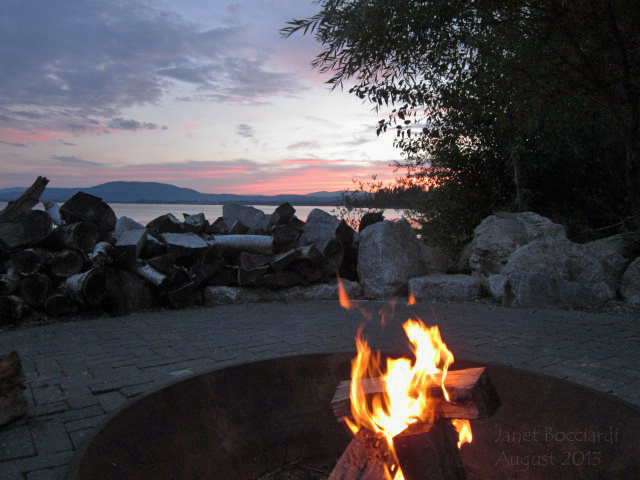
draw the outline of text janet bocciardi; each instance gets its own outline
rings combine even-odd
[[[564,431],[562,430],[555,430],[550,427],[539,428],[535,427],[533,429],[524,431],[507,431],[500,428],[498,435],[495,439],[495,442],[515,443],[540,442],[564,442],[605,443],[618,443],[618,429],[611,427],[606,430],[597,430],[586,428],[579,430]]]

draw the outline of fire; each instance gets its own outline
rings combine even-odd
[[[416,303],[416,299],[412,291],[411,293],[410,291],[408,300],[407,305],[408,306],[415,305]]]
[[[342,307],[346,309],[351,309],[352,307],[350,300],[345,290],[342,282],[339,275],[338,277],[337,275],[338,290],[339,294],[339,300],[341,307]]]
[[[385,438],[395,460],[385,474],[386,480],[403,480],[404,477],[398,463],[392,439],[410,426],[419,422],[427,425],[434,422],[434,399],[429,397],[429,386],[439,385],[442,390],[444,398],[449,402],[449,396],[444,383],[449,366],[454,362],[454,356],[443,341],[438,326],[426,327],[420,319],[409,319],[402,325],[415,358],[412,362],[409,358],[387,359],[383,369],[379,351],[373,354],[362,334],[361,326],[356,337],[357,355],[352,361],[350,398],[353,421],[346,419],[347,424],[355,435],[363,427]],[[452,420],[459,434],[458,447],[472,440],[470,424],[465,420]],[[365,379],[378,379],[384,385],[380,393],[366,395],[363,384]]]
[[[462,419],[453,419],[452,423],[455,427],[458,433],[459,438],[458,445],[457,443],[459,449],[463,444],[472,442],[473,437],[470,424],[468,420]]]

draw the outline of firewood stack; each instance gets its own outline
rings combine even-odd
[[[125,217],[117,219],[112,209],[98,197],[80,192],[59,207],[54,202],[45,202],[45,211],[33,209],[49,181],[39,177],[32,187],[0,213],[0,324],[17,322],[37,311],[49,316],[69,315],[82,311],[105,312],[118,314],[158,307],[180,308],[201,304],[206,285],[279,288],[329,281],[339,271],[355,272],[357,257],[344,255],[344,251],[357,249],[356,234],[344,221],[331,226],[329,235],[321,240],[304,238],[305,223],[295,216],[295,209],[288,203],[281,204],[270,217],[255,208],[238,205],[224,205],[224,216],[211,223],[201,214],[185,215],[181,222],[171,214],[162,215],[143,226]]]

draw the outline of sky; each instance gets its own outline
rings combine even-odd
[[[381,181],[395,178],[391,164],[400,157],[390,133],[376,138],[375,126],[384,113],[374,113],[371,105],[325,83],[327,78],[308,65],[321,48],[311,36],[296,35],[284,40],[278,32],[291,19],[312,16],[319,8],[310,0],[55,0],[1,0],[0,5],[0,188],[30,185],[38,174],[50,179],[49,187],[87,187],[110,181],[158,181],[210,193],[301,194],[324,190],[354,189],[353,179],[367,180],[375,173]]]

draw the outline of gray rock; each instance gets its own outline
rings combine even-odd
[[[452,302],[467,301],[472,301],[481,297],[482,283],[478,277],[469,275],[456,274],[452,275],[440,274],[434,274],[413,278],[409,280],[409,291],[414,295],[417,300],[428,301],[448,301]]]
[[[628,302],[640,304],[640,257],[638,257],[628,266],[623,275],[621,280],[620,293],[622,297]]]
[[[507,262],[512,253],[530,242],[543,239],[553,239],[562,240],[567,238],[564,226],[552,222],[548,219],[532,212],[513,213],[501,212],[484,219],[474,230],[474,238],[472,242],[469,264],[472,271],[486,278],[493,274],[500,273],[503,267]]]
[[[426,274],[421,261],[421,245],[409,223],[404,219],[396,222],[385,221],[370,225],[361,233],[357,267],[359,279],[366,297],[375,298],[387,297],[406,294],[407,288],[407,282],[412,278]]]
[[[231,227],[236,220],[249,228],[248,234],[257,234],[266,232],[270,217],[260,210],[250,206],[235,204],[225,204],[223,207],[223,217],[225,222],[228,227]]]
[[[440,273],[446,273],[448,268],[449,260],[443,249],[439,247],[431,247],[421,242],[420,243],[420,250],[423,269],[427,274]]]
[[[487,282],[487,286],[490,293],[493,298],[498,302],[502,302],[505,288],[505,284],[509,278],[503,274],[496,274],[489,277]]]
[[[589,304],[600,304],[616,297],[616,287],[610,283],[611,276],[610,269],[606,263],[591,254],[585,246],[565,240],[536,240],[522,247],[512,254],[502,272],[508,279],[504,292],[506,297],[507,288],[526,291],[529,285],[540,285],[541,291],[540,296],[550,296],[559,299],[540,304],[555,304],[564,303],[570,306],[578,306],[583,290],[566,282],[574,283],[583,287],[589,292]],[[545,285],[564,290],[553,294],[544,293],[542,277],[547,279]],[[522,274],[535,274],[541,277],[521,279]],[[512,302],[514,306],[519,304],[517,298]],[[573,297],[562,300],[565,294]],[[522,287],[518,286],[523,282],[527,282]],[[530,298],[535,298],[537,294],[533,294]],[[531,306],[528,300],[526,306]]]
[[[579,283],[557,278],[553,278],[541,273],[518,273],[507,277],[504,286],[502,301],[503,306],[512,307],[547,307],[554,306],[573,307],[594,306],[599,303],[589,288]]]
[[[611,282],[618,284],[621,279],[623,274],[631,262],[640,255],[640,233],[633,232],[627,232],[583,244],[591,254],[601,259],[610,267],[612,276]]]
[[[214,286],[206,287],[204,293],[205,305],[210,306],[228,304],[270,302],[276,301],[285,302],[319,300],[339,300],[337,282],[323,284],[315,284],[307,286],[298,286],[277,290],[273,290],[266,288],[257,288]],[[343,279],[342,283],[349,298],[354,299],[362,296],[362,289],[358,283]]]
[[[471,242],[466,245],[463,248],[460,252],[458,257],[452,265],[452,273],[463,274],[467,274],[471,273],[471,268],[469,262],[473,246]]]

